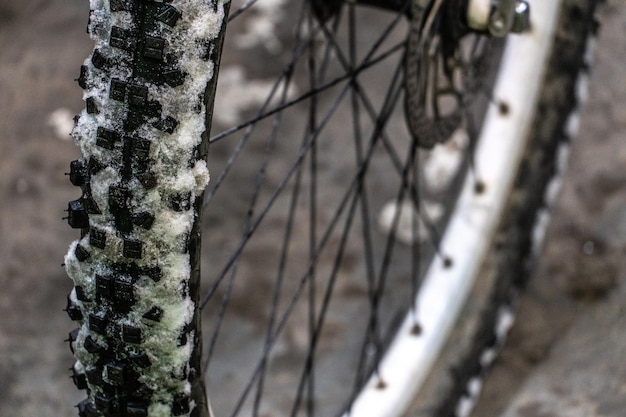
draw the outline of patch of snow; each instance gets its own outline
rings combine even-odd
[[[580,115],[578,111],[573,111],[569,115],[565,125],[564,131],[569,138],[573,138],[578,134],[580,125]]]
[[[286,0],[267,0],[258,2],[250,10],[256,12],[253,14],[249,14],[246,23],[245,31],[236,35],[235,40],[235,45],[242,49],[250,49],[262,46],[266,48],[269,52],[276,54],[280,53],[282,49],[282,45],[276,34],[276,27],[284,15],[282,9]]]
[[[432,192],[441,192],[447,189],[460,168],[469,139],[467,132],[463,129],[457,129],[450,139],[450,140],[442,144],[435,146],[429,154],[423,166],[423,173],[426,186]]]
[[[47,121],[48,126],[52,127],[54,133],[57,138],[62,140],[67,141],[71,140],[71,132],[74,126],[74,113],[66,108],[60,108],[49,114]]]
[[[398,214],[398,207],[395,200],[386,204],[380,212],[378,219],[378,223],[380,228],[385,234],[389,234],[393,232],[394,221],[398,215],[395,236],[400,242],[410,245],[416,243],[422,243],[428,240],[429,236],[429,230],[428,225],[436,222],[440,219],[444,212],[443,205],[430,201],[422,201],[422,207],[424,214],[418,213],[411,201],[405,201],[401,203],[399,208],[400,212]]]
[[[481,353],[480,359],[480,363],[483,368],[486,368],[492,365],[496,358],[498,354],[497,350],[493,348],[489,348],[485,350]]]
[[[589,36],[586,43],[586,47],[584,57],[584,63],[589,67],[590,67],[594,64],[595,60],[595,51],[597,43],[597,39],[593,36]]]
[[[214,120],[219,123],[225,126],[231,126],[236,124],[243,119],[243,113],[247,110],[261,105],[265,103],[274,86],[274,80],[247,80],[245,70],[242,66],[231,66],[220,70],[219,79],[216,96],[219,101],[219,108],[222,111],[216,111],[214,115]],[[286,95],[287,99],[295,97],[297,93],[296,87],[291,82]],[[275,94],[270,104],[275,104],[282,95],[282,87],[279,87]]]
[[[577,79],[576,86],[576,95],[579,104],[585,103],[589,97],[589,75],[581,71]]]
[[[457,417],[469,417],[477,401],[482,388],[483,383],[482,378],[478,377],[473,377],[468,381],[467,388],[467,395],[462,397],[457,405],[456,414]]]

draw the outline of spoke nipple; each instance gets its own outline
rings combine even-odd
[[[508,115],[510,111],[510,107],[509,107],[508,103],[507,103],[503,101],[499,101],[498,104],[498,110],[501,115],[504,116]]]
[[[443,264],[444,268],[451,268],[453,264],[453,260],[450,257],[446,256],[443,261]]]
[[[411,335],[417,336],[421,335],[422,331],[422,328],[420,324],[418,323],[416,323],[412,326],[411,331]]]
[[[474,186],[474,192],[477,194],[482,194],[485,192],[486,188],[486,184],[481,180],[477,180]]]
[[[380,378],[376,386],[376,389],[381,390],[386,389],[387,385],[385,381],[381,379]]]

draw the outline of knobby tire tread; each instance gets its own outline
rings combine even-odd
[[[82,158],[70,163],[70,182],[82,190],[81,197],[69,203],[67,220],[70,226],[81,230],[81,239],[73,243],[65,259],[65,267],[75,286],[67,298],[67,314],[81,326],[70,333],[68,342],[78,361],[70,370],[77,389],[87,390],[87,398],[77,405],[79,417],[208,416],[209,410],[202,373],[199,298],[199,263],[202,192],[208,180],[206,165],[211,110],[223,35],[222,24],[228,8],[220,1],[167,0],[163,1],[123,0],[91,0],[87,31],[96,44],[94,51],[81,67],[77,82],[84,91],[86,109],[76,117],[72,136],[82,152]],[[193,27],[193,19],[205,18],[202,28]]]

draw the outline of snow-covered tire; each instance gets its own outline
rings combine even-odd
[[[68,223],[81,231],[81,238],[73,242],[65,259],[65,267],[75,286],[68,296],[67,314],[80,325],[70,335],[69,342],[77,360],[73,368],[73,379],[79,389],[87,389],[88,396],[78,407],[79,416],[208,416],[208,409],[201,367],[201,340],[198,309],[199,281],[200,216],[203,191],[210,178],[206,164],[207,137],[212,101],[205,99],[205,92],[214,89],[225,15],[223,1],[176,1],[91,0],[88,30],[96,48],[81,68],[78,84],[84,89],[85,110],[77,116],[72,135],[83,156],[71,163],[70,181],[81,188],[82,196],[68,204]]]

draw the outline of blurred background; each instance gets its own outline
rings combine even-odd
[[[476,416],[622,416],[626,407],[626,256],[626,54],[626,4],[621,0],[608,0],[600,10],[601,29],[594,49],[595,61],[590,77],[580,84],[589,97],[581,112],[580,134],[573,141],[571,161],[539,266],[520,303],[520,315],[503,355],[486,385]],[[88,14],[87,0],[0,0],[0,409],[0,411],[0,417],[52,417],[77,415],[73,406],[84,397],[68,379],[72,358],[65,340],[73,325],[62,310],[72,284],[61,266],[68,244],[78,236],[62,219],[68,201],[77,198],[78,192],[65,177],[70,161],[79,157],[68,135],[74,115],[83,108],[80,87],[74,82],[83,59],[89,55],[93,45],[85,32]],[[235,54],[245,68],[247,59],[255,60],[254,54]],[[267,48],[273,48],[269,38]]]

